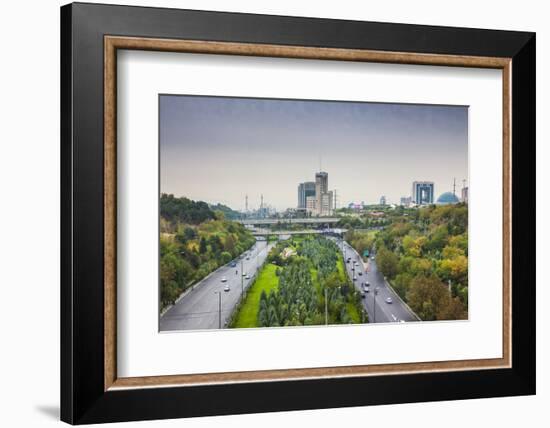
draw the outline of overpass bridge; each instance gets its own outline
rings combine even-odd
[[[347,229],[314,229],[292,230],[281,230],[275,231],[268,229],[255,228],[250,230],[252,234],[257,237],[262,237],[270,235],[284,236],[287,235],[291,236],[292,235],[317,234],[333,235],[341,236],[347,232]]]
[[[311,217],[309,218],[257,218],[255,219],[251,218],[241,219],[236,221],[246,226],[276,225],[285,224],[292,224],[315,225],[331,224],[339,222],[340,218],[330,217]]]

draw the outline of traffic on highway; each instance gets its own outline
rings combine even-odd
[[[234,309],[241,297],[253,280],[257,272],[262,265],[274,244],[263,240],[258,240],[251,248],[237,259],[219,268],[189,289],[166,311],[160,317],[160,331],[171,331],[225,328]]]
[[[354,284],[355,288],[361,293],[363,305],[369,317],[369,323],[407,322],[420,321],[415,315],[387,284],[381,272],[379,272],[376,263],[374,254],[371,254],[367,263],[364,263],[357,251],[346,242],[339,239],[337,242],[343,253],[346,270],[347,274]]]

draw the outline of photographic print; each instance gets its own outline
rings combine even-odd
[[[159,193],[160,266],[159,313],[161,331],[308,326],[347,324],[395,323],[468,319],[468,106],[227,97],[160,94],[159,103],[160,186]]]

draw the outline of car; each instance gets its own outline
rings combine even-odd
[[[368,281],[364,284],[368,287],[370,286],[370,283]]]
[[[370,290],[368,286],[366,287],[365,288],[365,292],[368,293],[370,292]]]
[[[361,298],[365,298],[366,296],[365,292],[364,291],[361,291],[360,295],[361,293]]]
[[[402,319],[401,320],[400,318],[399,323],[405,323],[406,321]]]
[[[237,262],[233,261],[230,263],[230,267],[236,267],[236,263]]]
[[[246,275],[245,279],[249,280],[250,278],[250,276],[248,275]]]
[[[373,257],[372,255],[371,260],[373,260],[374,262],[375,258],[374,255]]]
[[[227,282],[227,278],[226,277],[222,277],[221,282],[223,283]]]
[[[347,261],[346,259],[346,263],[349,264],[350,262],[349,258]]]
[[[392,304],[393,302],[392,298],[391,297],[387,297],[385,300],[386,303],[388,304]]]
[[[355,280],[356,282],[357,278],[354,274],[353,279],[354,282]]]
[[[248,256],[247,255],[246,260],[250,260],[250,257]]]
[[[224,288],[225,293],[226,292],[229,292],[230,290],[229,284],[226,284]]]
[[[247,274],[248,273],[244,272],[243,271],[242,276],[247,276]]]
[[[360,275],[363,275],[363,272],[362,271],[358,271],[359,276]]]

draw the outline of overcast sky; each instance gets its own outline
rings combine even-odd
[[[457,179],[457,194],[468,175],[468,109],[463,106],[445,106],[236,98],[160,95],[160,164],[161,192],[212,203],[221,202],[237,210],[244,209],[245,194],[249,196],[249,209],[258,208],[262,193],[266,202],[279,210],[297,206],[297,187],[300,182],[313,181],[316,172],[321,168],[328,173],[329,189],[337,189],[339,208],[353,201],[378,202],[381,195],[385,195],[389,202],[399,202],[400,196],[410,196],[413,180],[435,181],[435,196],[452,189],[453,177]]]

